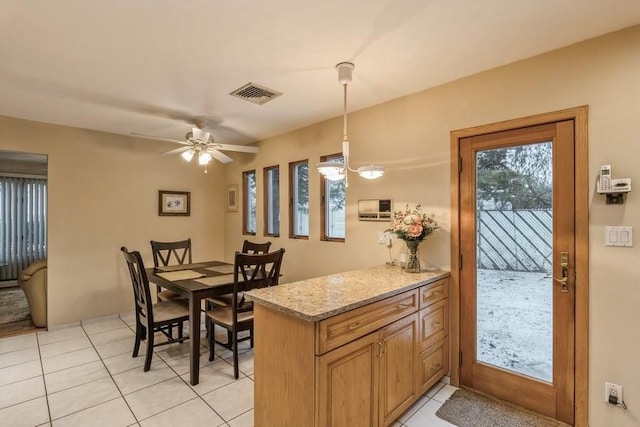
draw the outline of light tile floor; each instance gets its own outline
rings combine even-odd
[[[151,371],[143,372],[144,356],[144,343],[139,357],[131,358],[134,339],[133,326],[135,322],[132,313],[84,322],[80,325],[0,339],[0,425],[5,426],[109,426],[216,426],[247,427],[253,425],[253,352],[245,341],[241,346],[240,365],[240,379],[234,380],[230,350],[216,346],[216,360],[208,362],[208,351],[205,340],[201,349],[200,383],[196,386],[189,386],[189,345],[174,344],[155,348]],[[441,382],[436,385],[399,418],[393,427],[452,426],[436,417],[435,412],[457,388]]]

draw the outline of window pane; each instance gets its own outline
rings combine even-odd
[[[292,193],[293,198],[292,215],[292,236],[309,236],[309,207],[308,184],[308,161],[303,162],[295,163],[292,168]]]
[[[256,176],[255,171],[248,171],[243,173],[244,177],[243,181],[244,183],[244,232],[247,234],[256,234]]]
[[[324,218],[324,236],[328,239],[345,239],[345,180],[333,181],[324,178]],[[343,156],[324,157],[321,161],[336,162],[343,162]]]
[[[275,166],[270,168],[265,168],[265,189],[266,211],[265,215],[266,231],[266,235],[279,236],[280,215],[279,188],[279,167]]]

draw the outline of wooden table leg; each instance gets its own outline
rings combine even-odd
[[[190,353],[190,384],[196,386],[199,382],[199,368],[200,346],[200,299],[192,294],[191,294],[189,299],[190,317],[190,333],[189,337]]]

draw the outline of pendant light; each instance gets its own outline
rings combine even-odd
[[[317,165],[318,172],[324,176],[327,180],[336,181],[345,179],[345,187],[348,187],[348,179],[347,174],[349,171],[356,172],[362,177],[368,179],[377,179],[384,175],[384,167],[376,165],[363,166],[356,169],[351,168],[349,164],[349,141],[347,131],[347,86],[352,80],[352,72],[354,68],[354,64],[350,62],[340,62],[336,67],[338,74],[338,81],[343,87],[344,106],[343,113],[343,145],[342,150],[343,158],[343,162],[332,162],[328,161],[319,163]]]

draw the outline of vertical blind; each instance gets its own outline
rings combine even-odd
[[[46,227],[47,187],[46,179],[7,177],[0,176],[0,280],[15,280],[18,276],[19,272],[35,261],[46,258],[46,241],[47,231]]]

